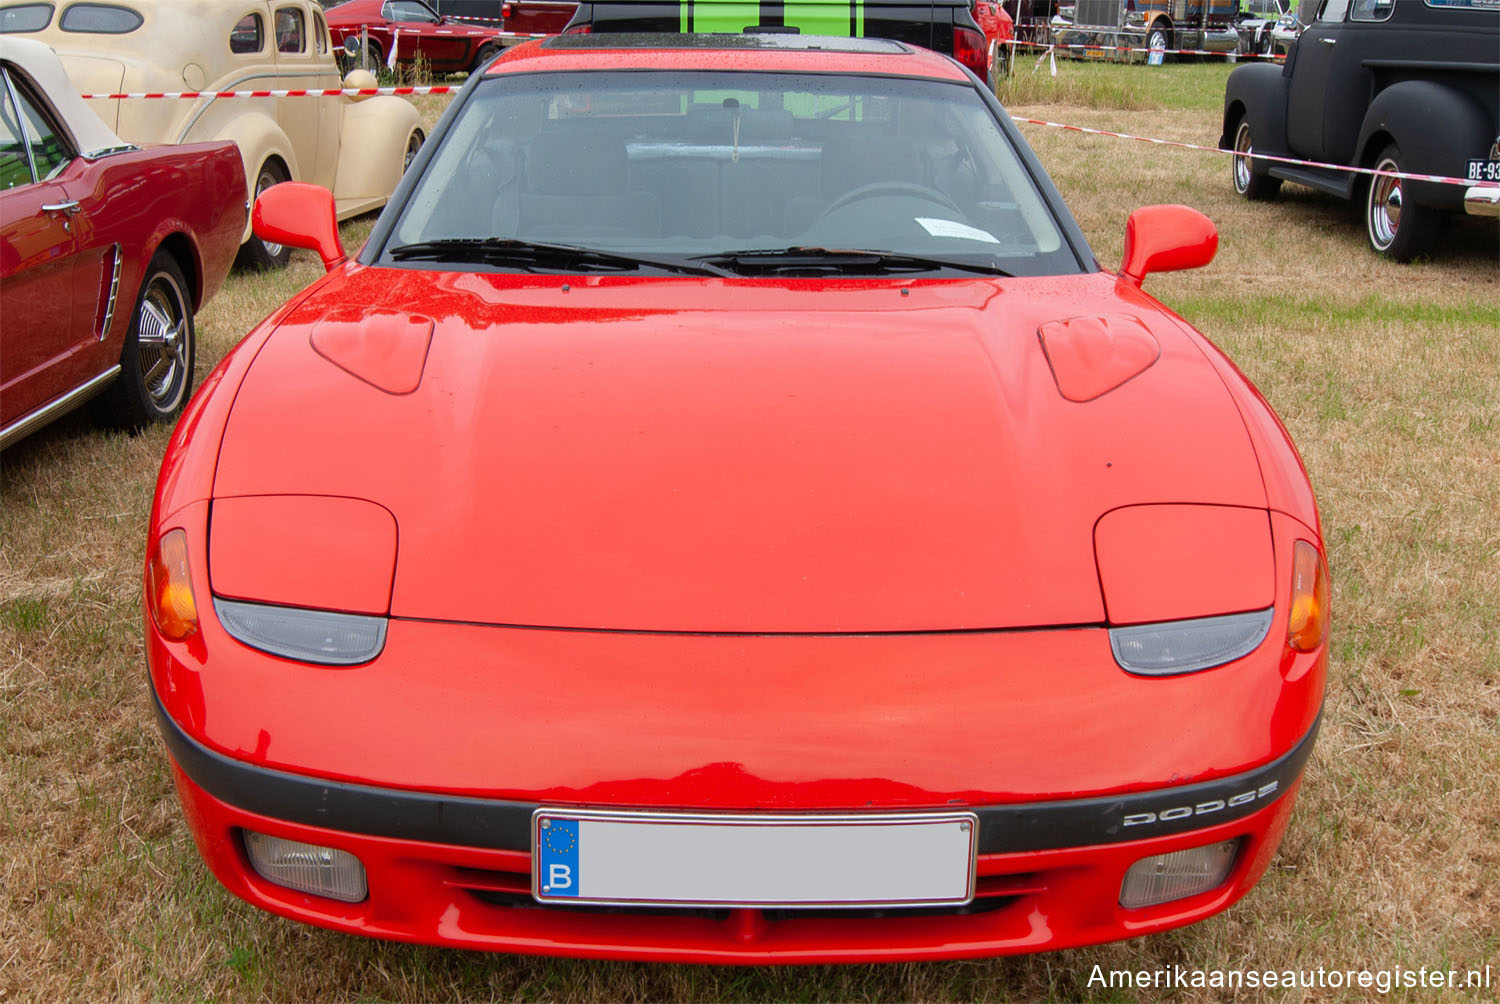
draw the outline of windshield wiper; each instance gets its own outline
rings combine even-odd
[[[769,274],[802,271],[824,274],[882,274],[953,269],[1009,278],[1011,273],[990,264],[915,255],[885,250],[853,249],[832,249],[810,246],[794,246],[781,248],[746,249],[692,257],[687,260],[725,267],[741,275]]]
[[[388,249],[389,256],[396,261],[420,261],[463,262],[516,266],[526,269],[599,271],[630,271],[645,266],[682,274],[698,275],[731,276],[735,274],[710,263],[684,259],[655,257],[608,251],[573,245],[546,243],[495,237],[491,238],[451,238],[403,244]]]

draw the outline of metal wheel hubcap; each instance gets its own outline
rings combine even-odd
[[[263,172],[258,180],[255,193],[257,198],[268,189],[278,183],[279,180],[268,172]],[[277,257],[284,251],[284,245],[262,240],[263,247],[270,257]]]
[[[1243,194],[1249,187],[1252,174],[1250,160],[1248,155],[1252,149],[1250,130],[1247,123],[1242,122],[1238,128],[1235,141],[1235,155],[1233,159],[1233,174],[1236,190]]]
[[[158,275],[142,301],[138,318],[137,352],[143,385],[152,404],[163,413],[171,412],[178,404],[186,383],[184,378],[187,366],[186,321],[182,295],[175,282],[165,275]]]
[[[1402,206],[1401,179],[1378,174],[1372,181],[1368,212],[1371,237],[1381,249],[1388,247],[1394,240],[1399,229]],[[1388,159],[1377,166],[1378,171],[1397,171],[1400,167]]]

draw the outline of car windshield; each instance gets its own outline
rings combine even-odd
[[[597,71],[497,75],[482,81],[462,107],[391,228],[380,260],[512,271],[562,270],[578,266],[558,246],[612,253],[591,267],[612,268],[688,263],[726,274],[886,274],[890,272],[1044,274],[1081,271],[1079,261],[991,109],[969,84],[884,76],[693,71]],[[547,244],[545,261],[530,248]]]

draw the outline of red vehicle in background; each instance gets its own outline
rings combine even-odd
[[[442,15],[421,0],[349,0],[327,10],[327,21],[335,45],[370,68],[415,63],[419,57],[435,73],[473,72],[502,50],[504,34],[499,22],[486,25],[470,23]]]
[[[195,354],[194,313],[217,291],[233,262],[245,224],[247,187],[236,145],[227,141],[143,149],[120,140],[79,97],[52,48],[38,42],[0,36],[0,325],[0,450],[93,398],[100,418],[126,429],[175,419],[190,395]]]
[[[505,30],[520,34],[559,34],[572,18],[578,7],[578,3],[565,0],[513,0],[502,5]]]
[[[1009,75],[1014,58],[1015,27],[1013,18],[1000,3],[987,0],[976,0],[972,9],[973,15],[985,37],[990,56],[989,69],[989,82],[992,88],[996,86],[999,79]]]

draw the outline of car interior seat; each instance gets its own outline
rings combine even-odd
[[[659,236],[661,225],[661,207],[657,195],[628,188],[628,157],[624,141],[601,142],[597,135],[555,127],[541,131],[530,144],[525,167],[525,189],[519,197],[517,233],[527,238],[565,242],[581,237],[602,234],[647,237]]]
[[[918,143],[905,137],[866,132],[832,136],[824,143],[819,168],[819,197],[798,196],[788,200],[786,211],[786,233],[800,233],[841,197],[859,188],[882,182],[922,184],[924,180],[924,163]]]

